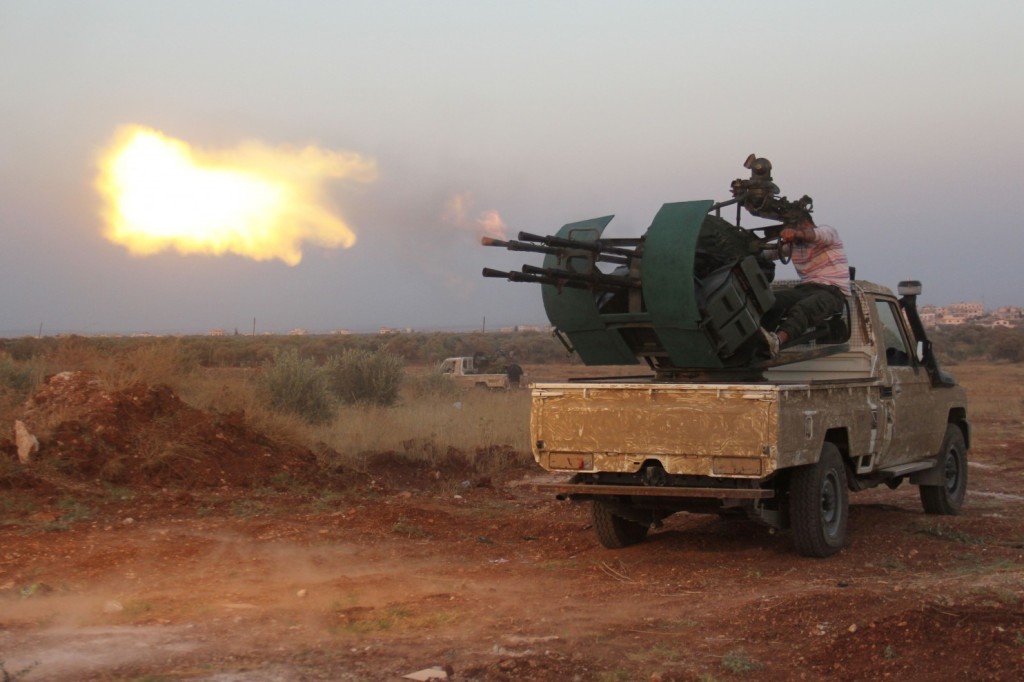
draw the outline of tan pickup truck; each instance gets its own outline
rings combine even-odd
[[[756,381],[657,382],[650,378],[572,381],[532,385],[531,432],[535,459],[545,470],[572,474],[566,483],[539,486],[563,499],[592,501],[593,525],[602,544],[614,549],[639,542],[666,517],[677,512],[744,513],[776,529],[790,528],[797,551],[806,556],[828,556],[840,550],[847,539],[848,493],[884,484],[894,488],[905,481],[919,486],[924,511],[933,514],[958,514],[965,497],[970,436],[965,391],[937,364],[915,309],[919,282],[901,283],[900,300],[883,286],[856,281],[845,312],[850,341],[840,352],[768,368]],[[782,352],[799,355],[800,347]]]

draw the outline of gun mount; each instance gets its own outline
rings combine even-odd
[[[750,180],[738,179],[731,184],[733,199],[722,202],[707,200],[664,204],[640,238],[609,239],[602,236],[613,215],[566,224],[553,237],[520,232],[517,240],[507,241],[484,237],[481,244],[515,251],[545,254],[542,267],[524,265],[520,271],[483,270],[483,277],[541,284],[544,309],[559,338],[588,365],[626,365],[647,362],[660,379],[725,374],[757,373],[775,363],[757,354],[761,343],[756,338],[762,316],[776,300],[771,288],[775,268],[769,250],[785,251],[775,240],[781,228],[808,218],[813,204],[806,195],[794,203],[785,199],[772,181],[770,161],[751,155],[744,165],[752,170]],[[752,228],[740,227],[741,208],[756,216],[780,220],[781,224]],[[722,207],[737,205],[735,225],[721,216]],[[609,272],[599,269],[599,263],[612,266]]]
[[[784,225],[796,225],[808,219],[813,211],[813,200],[807,194],[795,201],[788,200],[785,196],[779,197],[779,189],[774,183],[771,175],[772,165],[768,159],[751,154],[744,163],[744,167],[751,170],[751,177],[747,179],[736,179],[731,184],[731,190],[735,202],[754,216],[782,221],[779,226],[770,226],[768,234],[772,234],[772,228],[778,228]],[[736,218],[739,224],[739,211]]]

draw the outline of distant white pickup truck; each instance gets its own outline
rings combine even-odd
[[[450,377],[458,386],[506,390],[511,386],[507,373],[480,373],[475,366],[473,357],[452,357],[444,360],[441,364],[439,370],[442,375]]]

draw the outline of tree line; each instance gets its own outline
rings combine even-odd
[[[370,334],[286,336],[199,336],[134,338],[69,336],[63,337],[27,337],[0,339],[0,354],[17,361],[25,361],[79,348],[84,351],[114,354],[145,345],[174,345],[175,352],[190,364],[207,367],[256,367],[272,361],[282,352],[291,352],[321,364],[350,351],[360,351],[398,356],[407,366],[427,366],[436,364],[448,357],[484,354],[500,363],[501,359],[513,355],[520,364],[546,364],[578,362],[552,334],[544,332],[474,333],[438,332],[403,332],[383,335]],[[1024,361],[1024,330],[962,325],[929,330],[940,360],[947,363],[970,361],[998,361],[1016,363]]]

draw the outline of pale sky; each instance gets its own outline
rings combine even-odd
[[[2,0],[0,21],[0,337],[34,333],[203,332],[211,328],[268,331],[374,330],[381,326],[461,330],[546,322],[538,286],[482,279],[481,267],[514,268],[541,258],[480,247],[476,235],[445,222],[445,205],[455,194],[470,198],[472,214],[496,210],[513,236],[520,230],[553,234],[563,223],[615,213],[605,236],[640,236],[663,202],[727,198],[749,152],[770,158],[783,195],[814,197],[816,221],[837,227],[859,276],[894,288],[899,279],[922,279],[924,304],[982,299],[987,307],[1024,303],[1024,229],[1019,203],[1024,197],[1024,4],[1018,1],[791,2],[448,2],[92,1]],[[103,238],[96,179],[98,154],[124,124],[145,125],[204,149],[232,148],[247,141],[359,153],[376,161],[379,178],[367,184],[328,183],[331,202],[358,236],[352,249],[306,246],[301,264],[168,252],[142,258]]]

